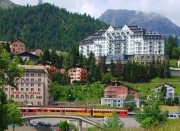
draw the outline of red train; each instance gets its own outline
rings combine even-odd
[[[20,110],[22,115],[72,115],[85,116],[102,117],[108,116],[112,116],[112,112],[115,111],[117,112],[119,117],[126,117],[128,115],[128,111],[127,109],[113,108],[100,108],[84,107],[47,107],[33,106],[30,106],[26,107],[19,107]]]

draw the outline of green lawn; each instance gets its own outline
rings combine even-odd
[[[61,91],[60,92],[58,100],[61,101],[68,101],[66,100],[75,101],[79,101],[96,100],[100,100],[100,98],[104,96],[104,84],[101,84],[97,82],[97,83],[92,84],[88,85],[83,85],[79,86],[77,85],[67,86],[63,86],[59,87]],[[153,89],[159,85],[165,83],[167,83],[175,87],[175,93],[179,95],[180,95],[180,77],[174,77],[167,79],[163,79],[157,78],[150,80],[152,81],[148,83],[144,83],[138,84],[130,83],[122,81],[121,83],[122,83],[140,91],[139,94],[140,98],[145,97],[146,97],[149,95],[153,95]],[[68,98],[67,94],[70,94],[71,96],[72,97]]]
[[[125,84],[130,86],[131,87],[140,91],[140,96],[144,96],[151,95],[153,91],[153,88],[161,84],[166,83],[171,85],[175,87],[175,92],[176,94],[180,94],[180,77],[171,77],[173,78],[163,79],[158,78],[152,79],[150,83],[134,84],[133,83],[123,82]]]
[[[173,59],[169,60],[170,67],[177,67],[177,60]]]

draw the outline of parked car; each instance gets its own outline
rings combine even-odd
[[[32,122],[30,122],[30,126],[34,126],[35,127],[39,125],[34,121]]]
[[[44,122],[39,122],[37,123],[38,127],[43,126],[47,127],[46,126],[48,125]]]

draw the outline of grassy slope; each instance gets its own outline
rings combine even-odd
[[[75,98],[73,100],[79,101],[94,100],[100,100],[101,97],[103,97],[104,88],[104,84],[96,83],[93,84],[89,85],[83,85],[79,86],[75,85],[71,86],[62,86],[62,92],[60,96],[58,101],[67,101],[67,94],[71,94],[71,97]],[[135,83],[122,82],[122,83],[127,85],[131,87],[140,91],[139,93],[140,97],[145,97],[153,94],[153,88],[154,88],[159,85],[163,83],[167,83],[175,87],[175,93],[179,95],[180,93],[180,77],[171,77],[173,78],[166,79],[162,79],[158,78],[152,79],[153,80],[149,83],[133,84]]]
[[[151,95],[152,93],[153,88],[163,83],[167,83],[175,87],[175,93],[180,94],[180,77],[171,77],[173,78],[164,79],[156,78],[151,80],[151,82],[149,83],[135,84],[124,82],[124,84],[128,85],[133,88],[138,90],[141,91],[140,94],[140,96],[144,96]]]

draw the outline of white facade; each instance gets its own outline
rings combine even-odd
[[[149,32],[142,28],[143,27],[135,26],[129,26],[125,25],[122,27],[113,27],[111,26],[107,29],[102,29],[97,32],[92,36],[90,36],[85,39],[80,43],[79,50],[80,53],[87,57],[92,51],[95,55],[95,57],[112,55],[119,54],[127,55],[146,54],[159,54],[164,55],[164,52],[165,40],[163,36],[155,32]]]
[[[122,108],[124,104],[125,99],[123,98],[101,98],[101,105],[107,105],[113,107],[121,107]],[[134,99],[134,101],[136,105],[137,108],[139,108],[140,104],[140,100],[138,99]]]
[[[174,100],[175,88],[174,87],[166,83],[163,84],[155,88],[156,91],[160,91],[163,86],[166,88],[166,96],[164,97],[169,98],[173,98]]]

